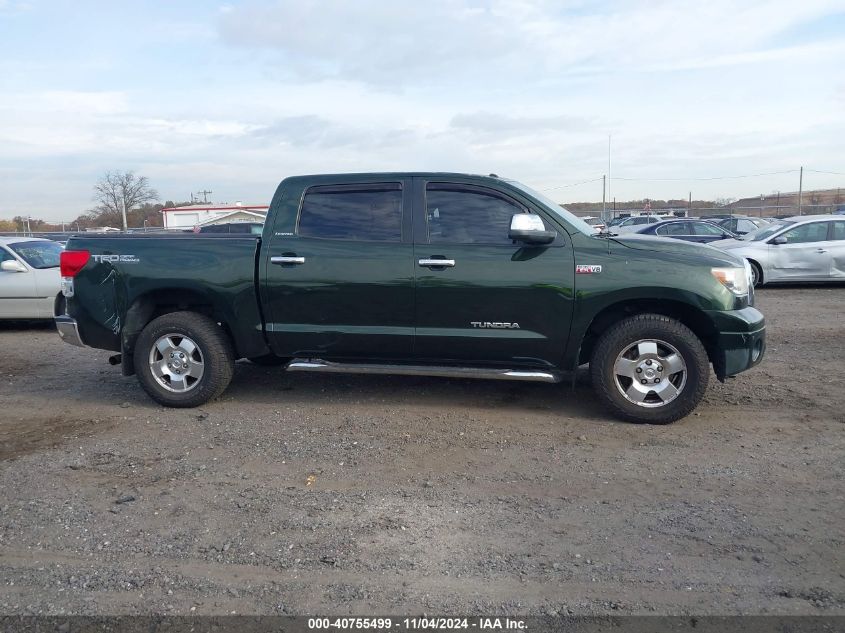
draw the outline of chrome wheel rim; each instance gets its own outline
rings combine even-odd
[[[615,385],[623,397],[629,402],[641,407],[654,408],[665,406],[677,398],[685,387],[687,376],[687,368],[684,359],[675,347],[664,341],[655,339],[642,339],[628,346],[617,356],[613,370]]]
[[[182,334],[172,333],[159,337],[156,341],[149,354],[149,364],[152,375],[158,384],[166,390],[177,393],[185,393],[197,387],[204,373],[204,359],[197,344],[190,338]]]

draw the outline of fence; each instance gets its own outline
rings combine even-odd
[[[769,206],[701,207],[689,208],[685,206],[668,208],[653,209],[646,211],[641,208],[607,209],[604,220],[608,220],[618,217],[626,217],[634,215],[652,215],[684,217],[723,216],[743,216],[767,218],[772,217],[790,217],[799,215],[799,211],[797,205],[773,205]],[[839,204],[811,205],[802,205],[800,215],[823,215],[845,212],[845,205]],[[602,210],[595,212],[581,211],[576,215],[583,216],[602,217]]]

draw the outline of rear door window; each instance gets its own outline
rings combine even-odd
[[[301,207],[297,232],[299,236],[327,239],[363,241],[401,242],[402,190],[400,183],[385,184],[329,186],[312,187],[306,193]]]
[[[682,235],[689,235],[688,222],[672,222],[674,223],[667,224],[657,228],[655,232],[660,235],[666,235],[673,236]]]
[[[832,223],[832,233],[829,239],[833,241],[841,241],[845,240],[845,220],[843,221],[836,221]]]
[[[693,227],[694,235],[701,236],[722,236],[723,234],[722,230],[712,225],[706,223],[700,222],[692,223]]]

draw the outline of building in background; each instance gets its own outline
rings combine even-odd
[[[169,207],[161,210],[164,228],[181,229],[191,229],[195,227],[224,222],[228,223],[237,222],[264,222],[269,207],[265,205],[246,205],[238,203],[232,205],[201,204],[178,207]]]

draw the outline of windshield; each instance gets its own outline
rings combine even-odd
[[[777,221],[770,224],[766,225],[754,231],[748,233],[740,237],[739,239],[745,241],[760,241],[768,238],[786,226],[795,223],[790,221]]]
[[[551,212],[558,217],[581,232],[589,236],[596,235],[596,229],[585,222],[561,206],[550,198],[517,181],[507,180],[508,183],[524,192],[539,202]]]
[[[60,255],[63,249],[61,245],[52,241],[27,241],[8,244],[9,248],[26,262],[30,267],[38,269],[44,269],[58,267],[59,263]]]

